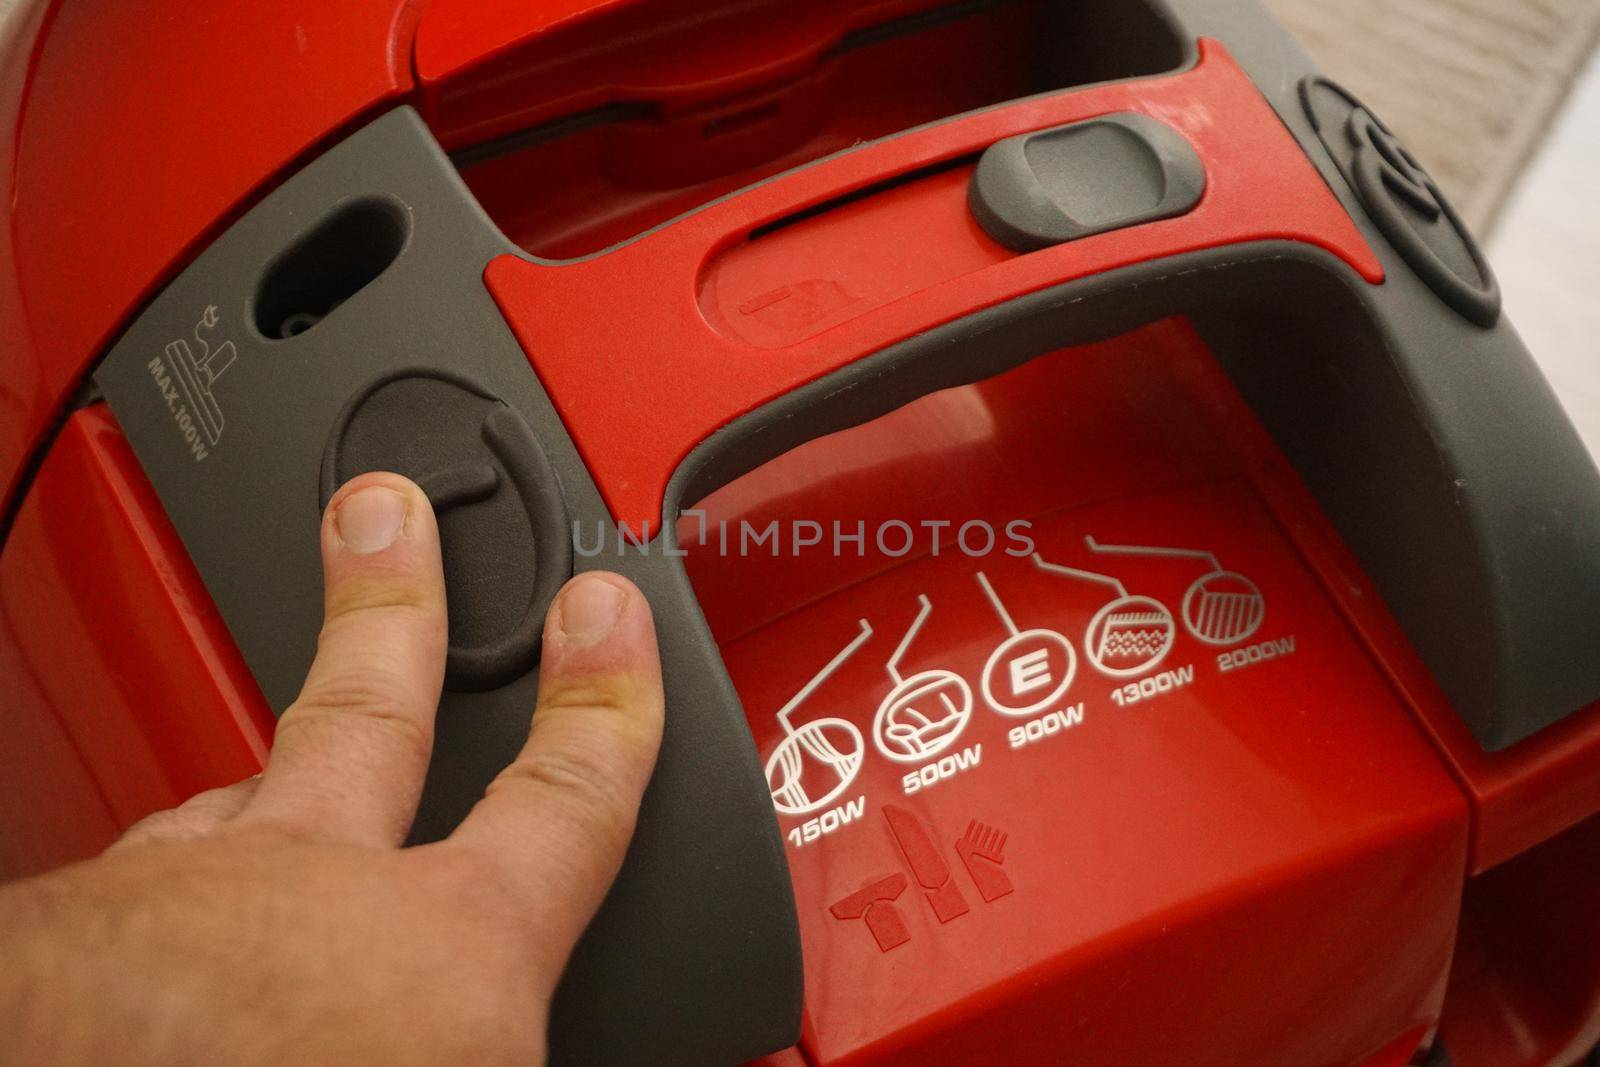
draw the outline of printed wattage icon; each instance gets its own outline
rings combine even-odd
[[[826,806],[847,788],[858,774],[865,754],[865,743],[860,731],[853,723],[837,717],[818,718],[796,728],[789,718],[798,707],[872,636],[871,626],[863,618],[858,636],[820,671],[775,715],[785,735],[767,762],[765,772],[776,811],[789,815],[804,815]]]
[[[1210,570],[1192,583],[1186,592],[1181,607],[1184,625],[1196,639],[1214,646],[1225,646],[1243,641],[1255,633],[1265,619],[1265,599],[1256,585],[1242,574],[1224,569],[1215,554],[1207,551],[1161,547],[1101,545],[1090,536],[1087,541],[1091,549],[1100,553],[1196,559],[1209,565]]]
[[[1129,594],[1121,581],[1107,575],[1049,563],[1035,552],[1033,559],[1036,566],[1045,572],[1105,585],[1114,590],[1116,597],[1100,608],[1091,620],[1085,633],[1084,647],[1091,664],[1102,673],[1114,677],[1126,677],[1139,674],[1157,665],[1172,648],[1176,635],[1176,626],[1169,608],[1149,596]]]
[[[991,654],[984,668],[981,683],[983,695],[991,707],[1002,714],[1013,716],[1031,715],[1058,701],[1070,687],[1076,668],[1076,655],[1070,642],[1062,634],[1046,629],[1020,630],[983,571],[977,571],[976,578],[1009,635]]]
[[[1259,590],[1250,580],[1239,574],[1218,569],[1196,581],[1185,596],[1183,611],[1186,625],[1201,640],[1214,645],[1226,645],[1243,641],[1256,631],[1265,616],[1265,601]]]
[[[895,685],[878,709],[873,726],[874,743],[883,755],[896,762],[916,762],[934,757],[950,746],[962,732],[971,716],[973,700],[970,685],[960,675],[945,669],[928,670],[906,678],[900,674],[899,664],[930,613],[932,606],[927,595],[919,595],[919,613],[886,663],[887,672]]]

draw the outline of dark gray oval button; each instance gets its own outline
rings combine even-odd
[[[1190,143],[1168,125],[1141,114],[1124,112],[1002,140],[984,151],[969,187],[969,206],[987,234],[1014,251],[1030,252],[1066,241],[1184,214],[1198,203],[1205,187],[1205,169]]]
[[[323,508],[339,485],[363,472],[385,469],[409,476],[426,493],[439,519],[448,600],[449,638],[445,685],[453,691],[479,691],[501,687],[526,673],[536,662],[544,616],[551,600],[572,572],[572,548],[564,504],[554,472],[528,425],[517,412],[477,384],[450,372],[419,368],[386,375],[360,389],[336,418],[323,457],[320,488]]]

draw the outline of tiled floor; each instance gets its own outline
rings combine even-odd
[[[1600,457],[1600,60],[1593,58],[1548,136],[1513,193],[1489,243],[1489,255],[1502,284],[1509,313],[1588,444],[1591,454]]]

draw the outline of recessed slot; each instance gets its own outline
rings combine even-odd
[[[699,298],[706,320],[724,334],[760,348],[776,348],[793,344],[915,292],[1007,259],[1013,254],[974,225],[967,207],[967,189],[977,157],[964,156],[906,173],[804,209],[752,231],[749,240],[730,244],[708,259],[700,277]]]
[[[776,101],[763,104],[718,117],[705,123],[702,128],[702,136],[708,140],[720,136],[734,133],[777,118],[781,114],[782,108]]]
[[[757,241],[789,227],[821,216],[844,207],[919,181],[957,170],[970,171],[980,158],[974,154],[955,158],[915,170],[906,172],[801,210],[752,230],[749,235],[749,241]]]
[[[869,140],[1033,94],[1119,78],[1169,72],[1185,64],[1190,46],[1152,0],[965,0],[956,4],[911,0],[850,6],[842,18],[835,6],[739,5],[675,21],[669,0],[640,0],[626,24],[593,28],[592,41],[541,40],[444,92],[433,126],[483,206],[511,239],[536,255],[560,259],[595,253],[749,184]],[[704,76],[679,88],[655,88],[649,100],[611,97],[617,70],[636,71],[642,84],[679,76],[689,68]],[[570,100],[565,112],[540,105],[549,98]],[[789,50],[781,63],[772,56],[778,40]],[[729,86],[708,98],[705,84]]]
[[[343,207],[274,262],[262,283],[255,302],[255,325],[262,335],[271,339],[288,339],[312,329],[327,315],[379,277],[399,255],[408,237],[408,220],[402,208],[385,200],[365,200]]]

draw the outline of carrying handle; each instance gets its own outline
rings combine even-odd
[[[485,279],[561,415],[614,519],[646,539],[660,533],[680,499],[709,490],[801,441],[885,412],[933,389],[976,379],[1071,341],[1092,340],[1164,315],[1189,314],[1358,557],[1470,730],[1487,750],[1505,748],[1600,697],[1600,475],[1500,308],[1497,286],[1470,233],[1419,164],[1359,101],[1321,78],[1255,3],[1176,0],[1172,16],[1199,39],[1193,68],[1174,75],[1033,98],[871,144],[759,185],[596,257],[563,263],[507,255],[490,264]],[[853,280],[805,257],[802,242],[781,245],[797,272],[783,282],[784,257],[762,251],[792,224],[849,204],[856,242],[892,234],[895,203],[926,203],[923,244],[873,261],[893,299],[854,296]],[[1003,149],[995,171],[1019,191],[1010,212],[951,210],[966,188],[937,176]],[[1073,143],[1072,171],[1052,191],[1036,164],[1056,140]],[[1114,200],[1143,185],[1153,191],[1144,210],[1096,216],[1093,189]],[[1082,146],[1121,138],[1149,149],[1101,153],[1111,171],[1082,167]],[[741,292],[726,282],[737,262],[757,262],[765,292]],[[807,300],[818,308],[816,325],[789,310]],[[764,315],[788,325],[762,332],[749,322]],[[1071,199],[1078,187],[1091,189],[1087,214]],[[971,198],[986,209],[1003,202],[974,188]]]

